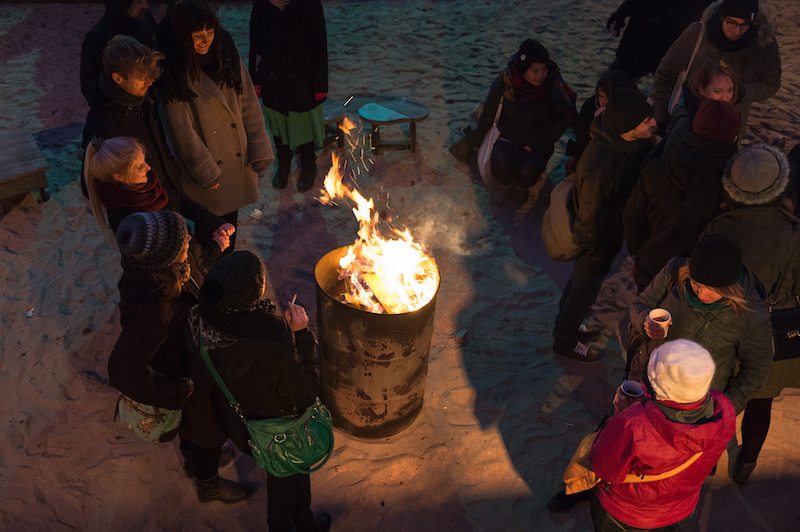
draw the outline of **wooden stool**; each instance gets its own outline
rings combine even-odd
[[[408,149],[412,152],[416,152],[416,123],[428,117],[429,110],[424,104],[401,98],[380,97],[359,107],[359,116],[372,127],[371,145],[377,154],[383,149]],[[409,124],[409,139],[400,143],[392,142],[382,142],[380,136],[380,127],[395,124]]]
[[[37,196],[37,201],[41,202],[47,199],[46,189],[47,181],[45,173],[48,168],[48,165],[32,135],[28,133],[2,133],[0,137],[0,200],[30,192]]]

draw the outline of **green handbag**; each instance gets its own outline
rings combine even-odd
[[[299,416],[251,420],[245,418],[238,402],[231,393],[214,367],[201,338],[199,348],[200,356],[214,379],[225,395],[231,407],[244,423],[250,436],[249,444],[254,459],[258,467],[266,470],[275,477],[282,478],[298,474],[309,474],[320,469],[330,458],[334,445],[331,413],[318,399]]]
[[[121,394],[118,400],[114,419],[119,418],[129,430],[144,440],[152,442],[166,442],[172,440],[178,432],[182,417],[182,411],[161,408],[141,403]]]

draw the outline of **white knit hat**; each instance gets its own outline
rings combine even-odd
[[[690,340],[680,339],[667,342],[656,349],[651,355],[647,369],[648,379],[657,399],[666,400],[682,403],[690,403],[698,401],[704,398],[708,392],[715,370],[715,365],[708,351],[700,345]]]

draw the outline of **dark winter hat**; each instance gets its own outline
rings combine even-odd
[[[759,4],[758,0],[723,0],[719,8],[719,15],[724,16],[739,18],[749,22],[753,22],[758,14]]]
[[[266,284],[266,272],[262,262],[259,257],[249,251],[237,251],[218,260],[212,267],[207,274],[199,295],[199,300],[202,305],[213,307],[225,310],[238,310],[247,308],[261,298]]]
[[[716,368],[710,353],[700,345],[690,340],[679,339],[667,342],[660,346],[651,354],[647,368],[648,380],[657,400],[665,400],[681,403],[692,403],[703,399],[707,396]]]
[[[703,285],[713,288],[720,288],[730,286],[738,283],[743,267],[741,250],[736,242],[728,236],[723,234],[712,234],[706,236],[696,244],[691,256],[689,266],[691,279]]]
[[[188,232],[187,226],[183,217],[176,212],[165,210],[157,212],[138,212],[125,217],[120,223],[116,232],[117,243],[123,256],[129,264],[141,268],[153,270],[166,268],[175,263],[179,256]]]
[[[526,39],[520,46],[519,50],[516,53],[516,63],[518,68],[521,72],[525,72],[533,63],[542,63],[549,66],[552,62],[550,58],[549,53],[543,45],[534,39]]]
[[[744,147],[730,160],[722,179],[723,187],[730,198],[735,202],[746,205],[757,205],[769,203],[778,198],[786,189],[789,183],[790,167],[788,161],[781,151],[774,147],[762,144],[757,144]]]
[[[692,130],[694,134],[703,139],[719,143],[732,144],[736,142],[740,127],[740,113],[734,106],[728,103],[706,98],[701,102],[692,124]]]
[[[603,114],[603,121],[613,132],[621,134],[632,130],[638,126],[642,121],[653,116],[654,112],[652,101],[638,90],[626,89],[620,89],[610,95],[609,102]]]

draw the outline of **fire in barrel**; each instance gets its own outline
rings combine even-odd
[[[422,409],[436,299],[440,278],[434,259],[412,237],[408,230],[399,230],[382,225],[372,199],[366,199],[356,190],[344,185],[341,161],[334,153],[332,166],[326,177],[321,202],[328,204],[338,199],[348,199],[354,204],[353,211],[359,223],[358,238],[353,245],[334,249],[321,258],[315,268],[318,325],[322,352],[322,398],[332,413],[336,426],[356,436],[371,438],[387,436],[399,432],[413,421]]]

